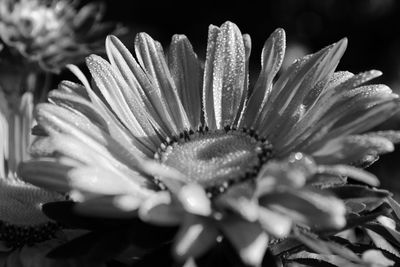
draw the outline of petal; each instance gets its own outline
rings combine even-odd
[[[171,116],[173,120],[175,128],[174,134],[177,135],[185,129],[189,129],[190,125],[185,111],[179,98],[177,90],[169,70],[165,59],[163,50],[160,44],[152,39],[150,36],[144,33],[141,33],[136,36],[135,43],[135,48],[136,54],[141,65],[153,79],[155,88],[156,88],[158,94],[162,96],[168,112]]]
[[[213,60],[215,56],[216,49],[217,43],[217,37],[220,30],[219,28],[213,25],[209,26],[208,36],[207,49],[203,81],[203,86],[202,93],[203,91],[202,99],[205,123],[208,127],[212,129],[216,129],[216,122],[214,112],[215,108],[213,98],[213,82],[214,78],[213,77],[214,67]]]
[[[124,127],[120,121],[115,115],[102,101],[92,89],[88,81],[80,69],[73,65],[67,65],[67,68],[81,81],[85,88],[88,95],[96,110],[100,113],[103,118],[107,123],[109,132],[112,137],[122,144],[125,148],[130,149],[132,145],[137,149],[135,153],[139,154],[143,154],[150,155],[155,153],[150,151],[134,136]]]
[[[75,95],[78,96],[79,96],[86,100],[90,101],[90,98],[86,91],[86,89],[83,85],[70,81],[63,80],[58,84],[57,91],[62,93]],[[55,91],[53,90],[48,93]]]
[[[362,254],[362,259],[367,263],[372,265],[385,266],[392,266],[396,263],[394,261],[390,260],[384,256],[384,254],[379,250],[375,250],[371,249],[369,250],[368,250]]]
[[[243,123],[244,126],[249,127],[258,128],[258,122],[259,113],[263,108],[271,91],[273,79],[278,72],[280,68],[284,58],[286,42],[285,31],[282,29],[278,28],[271,34],[265,43],[262,51],[261,62],[262,68],[258,79],[248,102]]]
[[[204,190],[200,185],[194,184],[189,184],[182,187],[177,196],[181,203],[184,208],[189,212],[193,214],[204,216],[209,216],[212,211],[211,207],[211,203]]]
[[[340,200],[324,192],[319,193],[319,192],[308,190],[291,190],[287,189],[263,195],[259,198],[260,205],[261,205],[276,212],[282,213],[295,221],[303,222],[317,228],[340,228],[344,226],[346,222],[344,217],[346,211],[344,203]]]
[[[173,251],[176,258],[181,261],[191,257],[195,258],[205,253],[214,244],[219,233],[213,224],[201,218],[189,215],[191,216],[186,217],[181,228],[178,233],[176,237]]]
[[[33,111],[34,107],[33,98],[33,92],[25,92],[16,104],[16,108],[9,114],[8,121],[8,151],[8,169],[10,173],[15,173],[20,162],[30,159],[30,155],[28,153],[28,148],[31,143],[33,139],[31,134],[31,130],[33,122]]]
[[[119,196],[109,196],[95,197],[76,204],[74,210],[78,213],[87,216],[111,218],[119,218],[126,219],[133,218],[137,217],[137,211],[140,205],[143,201],[143,198],[139,198],[129,195],[123,195]]]
[[[143,107],[143,104],[137,101],[137,97],[127,92],[131,92],[123,77],[117,74],[114,68],[105,60],[98,56],[92,55],[86,58],[86,62],[96,84],[109,105],[126,127],[146,146],[152,151],[156,151],[161,141],[158,136],[150,121],[151,118]]]
[[[213,118],[210,122],[208,117],[215,118],[215,128],[220,129],[227,125],[232,125],[239,111],[240,104],[245,96],[244,94],[245,88],[244,88],[246,76],[245,69],[245,50],[242,35],[236,25],[230,22],[225,22],[217,32],[210,29],[208,53],[207,54],[203,92],[204,102],[204,109],[206,112],[206,122],[212,130],[214,129]],[[210,96],[212,93],[212,106],[210,106]]]
[[[222,225],[222,230],[233,245],[237,249],[240,256],[244,263],[253,266],[260,266],[266,250],[268,246],[269,239],[267,235],[258,224],[249,222],[242,220],[233,220],[235,221],[224,222]]]
[[[342,176],[348,176],[358,181],[368,184],[372,186],[377,186],[379,185],[379,181],[377,177],[371,173],[368,172],[362,169],[354,167],[347,165],[340,165],[326,166],[320,165],[318,171],[320,173],[324,173]]]
[[[392,142],[383,137],[367,135],[353,135],[337,138],[329,141],[322,147],[313,152],[312,156],[320,164],[356,163],[364,161],[362,160],[370,155],[375,156],[381,154],[390,152],[394,150],[394,146]]]
[[[230,187],[227,192],[221,195],[216,199],[212,203],[221,208],[228,209],[235,212],[247,220],[253,222],[258,219],[258,210],[259,208],[254,196],[255,190],[253,184],[247,183],[242,183]]]
[[[307,180],[317,173],[317,165],[313,159],[299,152],[297,153],[293,153],[287,158],[283,159],[279,161],[271,161],[266,163],[262,168],[259,173],[257,177],[257,195],[266,193],[272,191],[276,188],[280,186],[286,186],[298,188],[304,186]]]
[[[176,225],[180,224],[184,215],[184,211],[177,202],[173,200],[170,193],[166,192],[157,192],[154,196],[150,197],[145,201],[141,205],[139,211],[139,217],[143,220],[155,224],[163,226]]]
[[[69,171],[67,175],[70,186],[75,189],[96,194],[109,195],[118,195],[127,194],[138,197],[146,197],[151,195],[152,191],[137,184],[133,179],[113,170],[101,167],[101,164],[94,167],[88,167],[76,168],[73,170]]]
[[[245,50],[245,76],[243,96],[238,109],[240,111],[237,115],[235,120],[234,125],[239,125],[243,118],[245,111],[248,93],[249,85],[249,66],[250,62],[251,46],[251,38],[249,34],[243,34],[243,42]]]
[[[90,101],[84,98],[79,95],[67,92],[64,92],[60,90],[53,90],[49,92],[48,97],[49,102],[69,109],[72,111],[76,111],[82,113],[86,117],[93,123],[100,127],[104,130],[108,132],[108,127],[107,123],[104,119],[98,112],[95,108]]]
[[[39,123],[49,131],[51,131],[53,136],[59,135],[60,133],[78,140],[93,151],[98,154],[109,158],[109,161],[121,166],[121,163],[133,170],[148,174],[156,170],[150,170],[146,168],[145,159],[140,156],[140,153],[136,153],[128,150],[107,134],[102,131],[89,121],[83,117],[80,117],[73,113],[63,108],[48,104],[40,104],[36,110],[36,117]],[[57,143],[62,147],[69,145],[61,141]],[[63,151],[68,152],[68,148]]]
[[[279,213],[278,213],[266,208],[260,207],[258,212],[258,216],[259,216],[258,220],[262,228],[267,232],[277,238],[282,238],[287,237],[290,232],[292,228],[292,219]]]
[[[303,150],[312,143],[322,138],[326,141],[325,137],[337,138],[343,135],[365,131],[383,120],[386,116],[375,114],[382,110],[389,115],[395,111],[396,104],[394,104],[396,97],[387,86],[381,85],[374,85],[355,88],[349,87],[354,83],[358,85],[356,77],[363,77],[367,74],[363,73],[352,77],[341,84],[323,94],[320,98],[306,113],[300,122],[291,129],[286,136],[290,139],[282,138],[277,145],[279,147],[285,143],[285,149],[281,148],[282,153],[287,153],[288,150],[297,149]],[[375,77],[374,72],[370,72],[369,78]]]
[[[61,192],[65,193],[69,191],[70,187],[66,178],[68,172],[73,168],[54,161],[48,160],[49,161],[41,160],[42,161],[34,160],[30,160],[20,164],[17,171],[18,177],[32,184],[52,191]]]
[[[272,95],[269,103],[275,103],[268,106],[266,103],[266,110],[263,110],[262,121],[260,125],[261,135],[266,136],[272,142],[285,131],[280,131],[286,127],[290,129],[293,123],[290,118],[301,104],[312,88],[322,81],[326,84],[336,67],[347,46],[347,39],[342,39],[339,42],[327,47],[315,54],[307,57],[298,63],[299,67],[287,78],[288,80],[283,84],[278,80],[274,86],[277,88],[273,90],[276,96]]]
[[[178,93],[189,119],[192,129],[197,129],[200,124],[201,114],[201,109],[202,105],[201,100],[202,68],[196,54],[194,52],[192,46],[186,36],[182,35],[173,35],[168,54],[168,65],[178,91]]]
[[[159,130],[164,135],[171,134],[168,124],[172,124],[172,120],[168,113],[161,97],[160,92],[155,93],[155,88],[150,82],[149,78],[134,58],[130,52],[116,36],[108,36],[106,40],[106,51],[111,63],[121,75],[129,86],[129,89],[124,91],[125,96],[128,100],[132,98],[140,98],[143,106],[151,117],[155,128]]]

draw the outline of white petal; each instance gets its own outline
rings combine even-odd
[[[179,94],[179,96],[185,109],[193,129],[197,129],[200,124],[201,114],[201,109],[202,107],[201,102],[202,68],[196,54],[194,52],[192,46],[186,36],[182,35],[174,35],[171,42],[168,55],[168,64],[173,78]]]
[[[200,185],[193,184],[189,184],[182,187],[178,195],[178,198],[186,210],[191,213],[204,216],[209,216],[212,210],[211,207],[211,203],[204,190]]]
[[[244,97],[246,73],[245,72],[245,50],[242,35],[236,25],[230,22],[226,22],[218,29],[210,27],[205,71],[203,91],[204,109],[206,112],[206,123],[213,130],[215,118],[215,128],[220,129],[227,125],[231,125],[238,114],[240,105]]]

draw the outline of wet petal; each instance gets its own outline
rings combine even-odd
[[[141,65],[153,79],[154,84],[166,105],[167,110],[173,119],[174,125],[176,127],[174,133],[176,135],[183,130],[191,128],[185,111],[179,98],[177,90],[167,65],[162,47],[159,43],[155,41],[148,35],[144,33],[141,33],[136,36],[135,43],[135,48],[136,54]]]
[[[267,136],[272,142],[280,136],[284,127],[292,127],[294,123],[290,119],[309,92],[315,85],[324,80],[326,84],[336,67],[347,46],[347,39],[343,39],[338,42],[300,61],[298,69],[292,71],[286,83],[281,85],[279,79],[275,85],[278,89],[274,89],[275,97],[271,96],[269,103],[280,103],[272,105],[266,105],[266,110],[263,111],[262,123],[260,125],[261,134]]]
[[[136,61],[130,52],[118,38],[114,36],[108,36],[106,40],[106,51],[112,65],[115,66],[116,71],[123,77],[128,85],[127,90],[123,90],[125,98],[129,101],[136,99],[150,116],[152,125],[165,136],[171,133],[168,124],[173,122],[166,110],[165,104],[159,93],[155,93],[154,85],[151,84],[150,80],[146,74]],[[131,105],[135,105],[133,101]]]
[[[232,124],[238,114],[240,105],[244,96],[244,86],[246,77],[245,68],[245,50],[242,35],[236,25],[230,22],[226,22],[218,29],[210,30],[209,41],[209,46],[207,56],[203,91],[204,93],[204,109],[206,112],[206,122],[212,130],[214,127],[213,122],[215,118],[215,127],[221,130],[224,126]],[[212,95],[212,101],[209,100],[211,93]]]
[[[279,28],[274,31],[265,42],[262,53],[262,59],[261,63],[262,67],[259,77],[254,87],[253,92],[250,97],[248,102],[243,125],[247,127],[253,127],[257,129],[258,127],[257,120],[258,122],[259,113],[263,108],[272,89],[272,83],[275,76],[278,72],[282,64],[285,52],[286,40],[285,31]]]
[[[168,65],[178,91],[179,96],[181,100],[191,124],[192,129],[197,129],[200,124],[202,103],[201,105],[201,89],[203,75],[201,66],[196,54],[194,52],[192,46],[186,36],[182,35],[173,35],[171,43],[168,53]]]
[[[138,102],[136,97],[131,95],[127,95],[130,90],[123,77],[118,75],[115,70],[107,61],[98,56],[92,55],[86,58],[86,62],[91,73],[99,89],[106,100],[118,117],[131,132],[135,136],[140,138],[139,140],[152,151],[156,151],[161,141],[158,136],[150,121],[151,118],[143,107],[143,104]]]

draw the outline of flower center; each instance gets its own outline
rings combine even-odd
[[[220,194],[232,183],[239,182],[256,175],[261,165],[271,158],[271,146],[269,142],[261,139],[252,131],[245,129],[238,130],[227,127],[223,130],[209,131],[207,127],[200,127],[196,132],[192,131],[184,131],[179,137],[172,140],[168,140],[167,145],[162,145],[159,151],[155,154],[155,158],[160,160],[165,165],[172,167],[186,175],[188,182],[195,182],[200,184],[210,191],[218,190]]]
[[[8,247],[13,248],[17,248],[26,245],[31,246],[38,243],[48,240],[55,237],[57,231],[61,229],[60,225],[54,222],[49,222],[34,226],[21,226],[13,225],[3,221],[0,221],[0,240],[4,242]]]
[[[62,227],[57,223],[48,219],[41,211],[41,204],[48,202],[66,199],[57,193],[48,192],[29,184],[25,183],[14,176],[11,176],[4,179],[0,177],[0,242],[4,242],[7,247],[16,248],[25,245],[32,245],[49,239],[55,236],[56,232]]]

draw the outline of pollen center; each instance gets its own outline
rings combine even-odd
[[[179,139],[171,142],[161,150],[157,156],[163,164],[175,168],[186,176],[189,182],[196,182],[207,188],[224,186],[225,187],[232,183],[248,178],[258,172],[259,167],[267,160],[270,154],[271,150],[265,141],[259,140],[257,136],[249,133],[245,130],[229,130],[225,129],[212,132],[205,130],[181,134]]]

